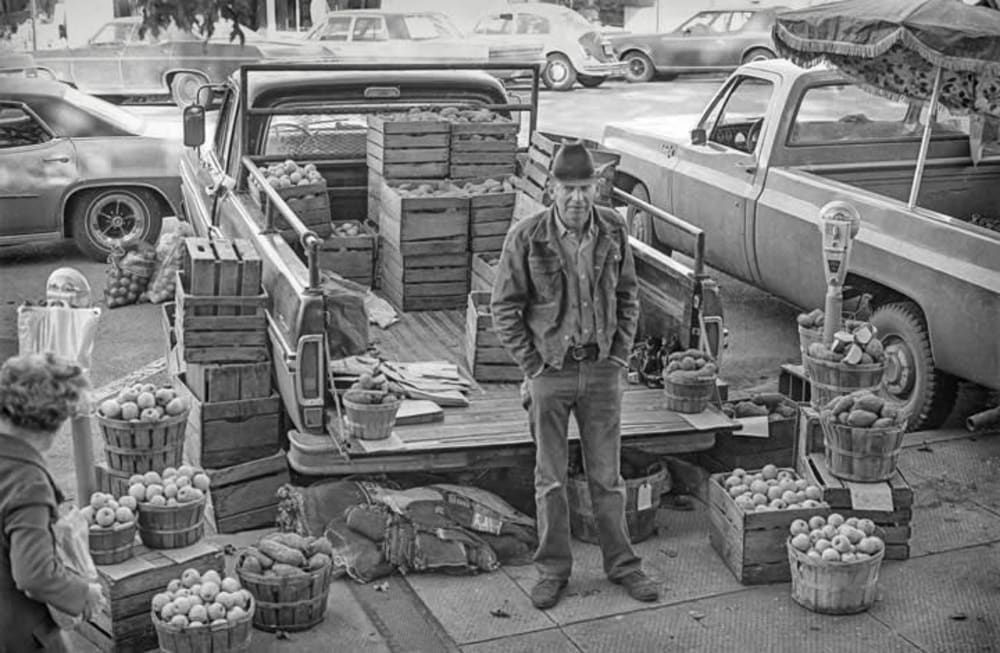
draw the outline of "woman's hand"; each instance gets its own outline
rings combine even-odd
[[[88,620],[106,606],[106,600],[104,595],[102,586],[97,583],[89,583],[86,601],[84,608],[83,617]]]

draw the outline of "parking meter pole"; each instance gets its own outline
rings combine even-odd
[[[842,328],[843,298],[843,288],[846,278],[852,244],[860,226],[860,216],[855,208],[846,202],[836,201],[826,204],[820,211],[820,225],[822,236],[824,271],[827,283],[823,338],[823,342],[829,346],[833,341],[835,333]]]
[[[78,505],[85,505],[91,495],[98,490],[93,454],[91,426],[91,418],[89,414],[75,415],[71,418],[71,427],[77,490],[77,499]]]

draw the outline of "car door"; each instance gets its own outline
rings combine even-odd
[[[227,173],[225,163],[233,146],[233,140],[239,130],[234,128],[236,118],[235,113],[238,96],[232,88],[228,88],[223,96],[212,140],[201,146],[202,154],[195,148],[186,148],[181,161],[181,186],[186,216],[198,236],[207,236],[211,226],[215,225],[215,215],[217,208],[217,197],[224,189],[219,184]]]
[[[121,72],[124,86],[138,93],[167,93],[164,76],[173,56],[172,46],[166,31],[155,36],[149,30],[140,38],[138,28],[130,33],[121,56]],[[169,32],[175,32],[180,30],[173,29]],[[202,48],[207,47],[202,43]]]
[[[123,93],[124,87],[121,64],[126,45],[138,24],[130,22],[112,22],[107,24],[93,36],[85,47],[73,49],[68,55],[71,59],[73,80],[79,89],[94,94],[110,94]]]
[[[699,13],[681,25],[677,30],[661,37],[659,45],[660,55],[663,60],[663,64],[672,68],[708,68],[720,65],[723,59],[729,19],[731,12],[713,11],[706,11]]]
[[[0,243],[28,241],[33,236],[62,233],[61,205],[64,189],[78,178],[76,153],[70,139],[57,137],[29,107],[20,102],[0,101]]]
[[[755,267],[751,264],[752,236],[748,224],[757,199],[762,191],[764,166],[758,164],[767,127],[764,120],[774,88],[774,80],[756,76],[742,75],[732,78],[717,96],[699,124],[699,128],[704,130],[706,141],[702,144],[693,143],[681,149],[671,186],[672,206],[675,214],[696,224],[708,234],[706,241],[708,263],[746,281],[755,281]]]

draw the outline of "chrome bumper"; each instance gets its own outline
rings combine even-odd
[[[624,62],[599,62],[591,59],[584,62],[583,66],[578,69],[578,73],[589,76],[612,77],[624,77],[628,68],[628,64]]]

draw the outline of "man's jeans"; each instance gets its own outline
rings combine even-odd
[[[618,579],[640,568],[640,561],[630,543],[625,518],[626,488],[620,473],[620,427],[623,368],[608,360],[575,362],[568,360],[561,371],[549,368],[527,382],[531,403],[527,407],[536,444],[535,489],[539,543],[534,559],[540,578],[569,579],[572,568],[567,480],[568,452],[567,430],[570,411],[574,413],[579,427],[584,466],[586,472],[603,555],[605,572],[610,579]]]

